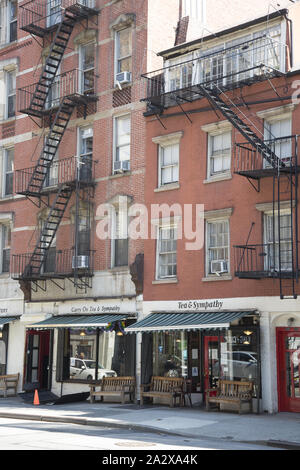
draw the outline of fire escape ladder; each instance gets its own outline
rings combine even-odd
[[[27,195],[34,195],[39,196],[44,184],[45,179],[52,163],[61,141],[67,127],[73,111],[76,104],[66,96],[61,102],[52,124],[41,153],[30,179],[26,192]]]
[[[59,188],[54,201],[50,209],[50,211],[41,231],[39,239],[31,256],[31,259],[26,269],[31,271],[25,274],[39,275],[43,265],[46,260],[49,249],[55,237],[58,228],[72,194],[72,189],[62,184]]]
[[[50,52],[46,59],[42,72],[34,92],[29,106],[28,111],[32,111],[33,114],[41,114],[45,106],[48,94],[52,86],[59,67],[68,44],[71,35],[77,20],[75,16],[66,10],[61,22],[58,27],[53,41],[51,45]]]
[[[221,97],[218,91],[210,88],[198,85],[201,92],[216,109],[220,111],[223,115],[245,138],[261,155],[273,168],[279,168],[284,167],[284,164],[268,146],[264,142],[233,110]]]

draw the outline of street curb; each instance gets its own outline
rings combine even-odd
[[[202,439],[215,441],[217,437],[196,434],[184,433],[183,432],[179,433],[155,427],[135,424],[128,422],[117,422],[106,419],[98,420],[100,419],[95,419],[61,416],[60,417],[43,415],[27,414],[11,412],[0,412],[0,418],[19,419],[43,422],[56,423],[74,424],[106,428],[124,429],[147,433],[152,433],[162,435],[167,435],[181,437]],[[283,441],[269,440],[252,441],[236,440],[229,439],[231,443],[247,444],[254,445],[259,445],[267,447],[271,447],[284,450],[300,450],[300,443]],[[229,440],[218,436],[218,439],[224,442],[228,442]]]
[[[94,420],[86,418],[59,417],[53,416],[39,415],[35,415],[10,412],[0,412],[0,418],[22,419],[27,420],[31,420],[45,422],[56,422],[70,424],[74,424],[108,428],[124,429],[128,429],[141,432],[161,434],[165,434],[174,436],[185,437],[197,437],[193,434],[178,433],[154,427],[135,424],[128,422],[118,423],[113,421],[102,419],[101,421],[96,419]]]

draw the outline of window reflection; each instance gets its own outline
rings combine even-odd
[[[103,331],[92,328],[83,328],[81,329],[65,329],[63,333],[63,346],[58,350],[58,354],[63,360],[62,380],[86,381],[99,380],[105,377],[128,376],[134,375],[135,360],[134,349],[135,336],[131,335],[121,335],[114,331]]]
[[[254,381],[254,396],[257,394],[258,378],[259,371],[258,366],[259,362],[257,344],[257,333],[255,329],[248,328],[244,327],[230,330],[224,335],[224,341],[221,342],[220,349],[220,370],[221,378],[230,380],[247,381]]]
[[[183,331],[170,331],[168,332],[158,332],[153,334],[153,372],[155,376],[178,377],[187,377],[188,373],[187,361],[188,357],[187,352],[187,332]]]

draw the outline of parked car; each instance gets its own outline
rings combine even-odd
[[[234,379],[246,378],[249,379],[256,379],[257,375],[257,367],[258,363],[257,358],[257,353],[253,352],[243,351],[234,351],[232,352],[227,352],[227,361],[222,360],[221,365],[223,369],[223,376],[229,376]],[[213,375],[218,377],[219,373],[219,361],[216,361],[213,367]]]
[[[88,359],[70,358],[70,375],[72,378],[76,378],[84,380],[94,380],[96,376],[96,361]],[[105,369],[102,365],[98,364],[98,379],[102,379],[104,377],[116,377],[117,373],[113,370]]]

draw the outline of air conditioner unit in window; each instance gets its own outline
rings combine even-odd
[[[121,72],[117,74],[116,75],[116,82],[117,82],[122,85],[123,84],[130,83],[131,81],[131,72],[125,71],[126,72]]]
[[[219,275],[223,273],[228,273],[228,262],[224,260],[214,260],[210,262],[210,273],[213,274],[217,274]]]
[[[113,169],[114,173],[123,173],[127,171],[130,171],[130,160],[122,161],[114,161],[113,165]]]
[[[73,256],[72,261],[72,269],[76,269],[74,268],[81,269],[88,268],[89,266],[89,256],[85,255],[80,255],[78,256]]]

